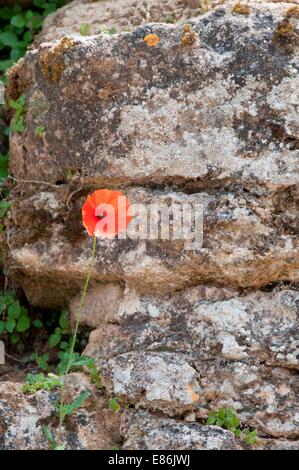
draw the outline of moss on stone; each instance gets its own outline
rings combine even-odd
[[[294,24],[287,18],[285,18],[278,23],[275,33],[275,41],[278,46],[284,47],[286,52],[291,53],[295,50],[293,48],[298,42],[298,34],[296,33]]]
[[[286,11],[286,13],[285,17],[288,18],[294,18],[299,19],[299,8],[298,6],[294,6],[290,8]]]
[[[59,82],[63,73],[65,65],[64,63],[63,56],[66,50],[67,50],[74,46],[74,43],[72,39],[64,37],[56,47],[52,50],[42,52],[39,58],[39,63],[42,75],[46,79],[50,81],[55,83]]]
[[[180,40],[182,45],[187,46],[185,45],[190,45],[194,44],[198,36],[196,32],[192,32],[191,30],[191,26],[189,24],[185,24],[183,29],[183,33],[181,36]]]
[[[234,13],[245,15],[247,16],[250,15],[251,11],[249,6],[238,3],[233,6],[232,11]]]

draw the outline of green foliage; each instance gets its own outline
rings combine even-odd
[[[49,369],[49,363],[48,365],[49,357],[49,353],[45,353],[42,355],[40,355],[36,352],[35,352],[31,354],[30,359],[31,361],[35,361],[39,368],[44,371],[48,371]]]
[[[9,105],[11,108],[15,110],[15,112],[10,125],[11,131],[14,133],[23,133],[25,130],[25,122],[24,118],[26,111],[26,99],[25,95],[21,95],[17,100],[11,100],[9,101]]]
[[[45,126],[37,126],[35,129],[35,134],[39,136],[40,136],[45,132],[46,128]]]
[[[0,199],[0,219],[3,219],[6,215],[11,206],[11,203],[8,201],[2,199],[1,201]]]
[[[53,374],[49,374],[46,376],[42,373],[37,374],[28,374],[26,377],[26,381],[21,390],[25,393],[33,394],[40,390],[53,390],[61,385],[61,381],[59,377]]]
[[[49,347],[52,348],[57,347],[55,346],[60,345],[61,349],[65,349],[67,347],[68,343],[64,341],[63,340],[64,336],[69,334],[69,326],[67,316],[67,311],[63,310],[61,313],[59,320],[59,326],[56,327],[54,333],[50,335],[49,340]]]
[[[2,189],[3,185],[8,174],[8,154],[0,154],[0,188]]]
[[[59,416],[63,416],[61,417],[65,418],[65,416],[70,415],[77,409],[81,407],[84,401],[90,396],[90,392],[86,391],[87,392],[83,392],[77,397],[75,399],[71,404],[65,404],[61,407],[58,408]]]
[[[173,15],[169,14],[165,16],[164,21],[166,23],[172,24],[176,23],[177,20],[176,19]]]
[[[101,388],[101,377],[98,371],[95,363],[95,359],[84,355],[80,355],[80,353],[76,352],[73,353],[70,359],[70,354],[69,350],[65,351],[61,351],[59,355],[60,361],[57,367],[57,370],[60,375],[63,375],[69,365],[69,370],[77,370],[81,368],[86,367],[90,375],[91,380],[95,384],[97,388]]]
[[[4,72],[25,54],[27,48],[31,43],[35,34],[40,31],[44,18],[49,14],[53,12],[59,7],[65,4],[67,0],[34,0],[32,9],[28,9],[17,4],[10,6],[6,6],[0,7],[0,72]]]
[[[43,425],[42,428],[44,434],[49,443],[51,450],[64,450],[64,446],[59,446],[57,443],[54,435],[47,426]]]
[[[118,413],[121,409],[121,407],[119,403],[118,402],[118,397],[115,397],[109,400],[109,410],[115,413]]]
[[[25,307],[20,305],[19,301],[14,298],[14,293],[10,291],[8,293],[0,295],[0,312],[1,316],[0,325],[0,336],[6,331],[9,335],[11,343],[16,344],[20,341],[22,333],[26,332],[30,327],[31,321],[28,315],[28,311]],[[4,201],[0,201],[0,203]]]
[[[103,27],[101,30],[102,33],[106,34],[113,35],[117,33],[117,29],[114,27],[111,28]]]
[[[207,421],[207,425],[215,425],[223,428],[233,432],[236,437],[242,437],[246,444],[251,445],[256,445],[257,434],[256,430],[251,431],[247,428],[242,430],[240,426],[240,421],[236,413],[233,408],[229,407],[227,408],[222,408],[216,411],[212,410],[209,413]]]
[[[86,36],[90,35],[90,25],[86,23],[85,23],[81,25],[80,29],[80,33],[82,36]]]
[[[229,430],[235,434],[238,438],[240,435],[240,431],[239,427],[240,425],[240,421],[235,412],[232,408],[222,408],[217,411],[211,411],[208,418],[207,423],[209,425],[213,424]]]
[[[35,319],[32,323],[34,327],[38,328],[42,328],[43,326],[43,324],[41,320],[37,319]]]
[[[242,432],[244,436],[244,440],[247,445],[255,445],[257,440],[257,431],[255,430],[250,431],[249,429],[244,429]]]

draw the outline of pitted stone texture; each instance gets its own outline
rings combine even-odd
[[[195,360],[203,361],[221,358],[225,360],[265,363],[270,366],[286,367],[299,370],[299,325],[298,318],[299,290],[277,289],[273,292],[254,292],[241,296],[236,291],[205,286],[199,286],[182,292],[169,295],[163,298],[152,296],[141,296],[135,290],[127,289],[118,310],[106,322],[104,318],[98,323],[98,329],[92,332],[87,351],[101,358],[108,358],[116,353],[121,354],[131,351],[158,351],[164,348],[170,351],[185,351]],[[93,291],[90,296],[95,304],[98,303]],[[82,318],[83,325],[89,322],[85,320],[88,307]],[[104,338],[113,326],[112,334]],[[101,348],[105,348],[105,354],[102,354]],[[109,343],[112,347],[109,353]]]
[[[191,29],[199,35],[194,44],[185,47],[181,42],[183,25],[148,24],[115,36],[75,37],[66,49],[57,43],[47,43],[28,53],[10,72],[10,96],[24,92],[27,98],[26,130],[22,135],[14,134],[10,140],[10,171],[19,179],[43,181],[37,195],[38,185],[19,184],[11,196],[13,200],[12,219],[7,222],[7,260],[11,275],[15,275],[32,303],[48,307],[64,305],[76,293],[85,275],[91,247],[81,223],[81,207],[87,192],[100,187],[116,187],[124,190],[133,202],[151,203],[169,199],[179,203],[194,201],[204,206],[204,237],[202,249],[188,252],[182,242],[146,240],[103,241],[99,243],[93,277],[98,282],[126,282],[146,292],[164,293],[206,282],[237,287],[263,286],[275,281],[299,281],[298,210],[298,132],[296,118],[298,72],[296,68],[296,43],[292,53],[287,53],[275,39],[278,26],[287,13],[290,4],[252,4],[250,16],[232,13],[231,5],[190,21]],[[62,282],[64,291],[45,302],[44,286],[48,284],[53,289]],[[143,39],[148,32],[156,32],[161,40],[156,48],[147,47]],[[59,68],[58,81],[50,80],[44,58]],[[47,123],[43,136],[36,136],[35,127]],[[288,19],[296,29],[297,18]]]
[[[29,395],[22,392],[22,384],[13,382],[0,382],[0,450],[26,450],[49,449],[49,444],[43,432],[43,425],[47,425],[57,439],[58,433],[57,402],[58,404],[60,391],[39,391],[33,395]],[[118,416],[108,411],[108,405],[90,383],[84,375],[76,373],[69,375],[67,379],[66,396],[67,402],[72,402],[81,392],[89,390],[91,397],[77,410],[71,416],[66,418],[62,434],[62,442],[67,450],[87,449],[91,450],[111,448],[120,438]]]
[[[124,441],[122,449],[131,450],[196,450],[194,449],[211,450],[277,450],[281,449],[290,450],[299,450],[299,440],[290,441],[282,439],[275,439],[258,437],[256,444],[253,446],[247,446],[242,439],[236,438],[231,432],[215,426],[211,426],[203,425],[197,422],[189,423],[181,419],[179,420],[163,417],[159,417],[153,414],[140,410],[140,411],[128,413],[122,417],[122,433],[124,437]]]
[[[243,448],[231,432],[215,426],[204,426],[198,423],[189,423],[182,421],[177,421],[167,418],[160,418],[143,411],[139,411],[128,416],[123,427],[125,440],[123,445],[123,449],[128,450],[193,450],[197,449],[214,450],[235,450]]]
[[[173,22],[182,21],[197,15],[206,10],[205,5],[207,3],[207,9],[220,4],[224,2],[220,0],[215,0],[207,2],[199,0],[153,0],[149,1],[145,0],[107,0],[94,2],[90,2],[83,0],[76,0],[48,17],[44,22],[42,31],[34,41],[35,45],[54,40],[73,33],[80,34],[80,29],[83,24],[89,24],[88,35],[94,35],[98,34],[103,30],[111,30],[113,27],[118,32],[131,30],[134,27],[147,22]]]
[[[286,187],[298,182],[298,130],[295,118],[298,99],[298,77],[295,52],[289,55],[275,41],[278,24],[285,16],[290,4],[252,4],[252,12],[249,16],[232,14],[231,5],[189,22],[193,31],[199,35],[193,46],[182,46],[183,25],[148,24],[112,37],[73,37],[73,46],[67,48],[58,59],[54,44],[46,43],[37,50],[29,51],[25,57],[25,66],[32,74],[32,84],[25,90],[28,99],[27,130],[21,137],[15,134],[11,141],[11,169],[17,177],[41,179],[53,182],[60,180],[66,181],[70,170],[84,169],[94,184],[121,183],[152,181],[157,183],[196,178],[206,184],[215,185],[238,183],[250,188],[259,184],[275,189]],[[43,70],[43,59],[46,53],[63,68],[60,81],[51,82]],[[148,32],[155,32],[161,38],[157,47],[148,47],[143,39]],[[35,126],[42,124],[44,118],[48,127],[41,138],[34,133]],[[44,116],[38,111],[36,102],[42,100],[47,108]],[[295,29],[298,19],[290,18]],[[62,132],[67,127],[68,135]]]
[[[73,299],[70,305],[71,319],[71,324],[75,323],[77,314],[80,310],[80,323],[84,324],[92,328],[96,328],[104,321],[108,322],[114,319],[115,315],[119,308],[124,295],[124,289],[119,284],[113,283],[109,283],[105,284],[101,284],[89,290],[87,297],[85,298],[84,307],[80,308],[80,295]]]
[[[113,393],[120,396],[125,396],[129,401],[134,402],[138,401],[148,406],[165,410],[169,410],[170,414],[173,410],[187,410],[190,406],[193,408],[194,403],[198,402],[200,389],[197,380],[197,372],[178,354],[174,354],[166,352],[159,353],[130,353],[118,356],[108,361],[106,369],[105,382],[106,387]]]
[[[161,190],[128,189],[124,192],[134,204],[142,204],[148,209],[154,205],[198,206],[203,208],[203,243],[201,248],[189,251],[186,247],[186,240],[134,240],[134,224],[127,240],[98,240],[93,273],[94,282],[124,281],[145,293],[155,292],[161,294],[204,282],[213,282],[217,284],[237,287],[264,286],[274,281],[284,280],[299,281],[299,249],[297,232],[298,214],[296,207],[298,200],[298,190],[293,187],[274,194],[268,192],[258,195],[249,194],[238,188],[228,191],[202,192],[189,195],[179,191]],[[20,186],[14,192],[13,203],[7,236],[9,246],[7,263],[11,266],[10,274],[18,278],[27,296],[32,304],[48,307],[59,306],[77,294],[86,274],[90,256],[92,240],[87,235],[81,223],[81,207],[85,198],[78,198],[69,210],[65,207],[68,196],[67,189],[37,195],[32,187],[33,194],[25,199]],[[61,283],[64,287],[58,296],[45,296],[45,286],[60,288]]]
[[[151,296],[143,297],[128,289],[118,311],[107,324],[103,319],[97,330],[92,332],[85,353],[94,357],[103,372],[103,379],[109,393],[120,396],[125,401],[146,409],[157,409],[172,416],[192,411],[198,419],[206,418],[209,410],[232,406],[246,425],[257,428],[262,434],[276,437],[297,438],[299,429],[298,382],[299,357],[298,328],[298,291],[289,289],[277,289],[273,292],[254,292],[240,297],[236,291],[205,286],[195,288],[163,298]]]

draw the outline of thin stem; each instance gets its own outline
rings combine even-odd
[[[59,424],[59,439],[61,436],[62,427],[64,419],[63,409],[65,398],[65,379],[72,365],[75,346],[80,320],[81,314],[84,304],[88,289],[93,267],[95,257],[96,243],[96,237],[94,237],[93,242],[92,254],[85,283],[82,293],[78,310],[76,316],[76,320],[74,332],[72,339],[67,365],[62,378],[61,377],[60,396],[60,401]]]

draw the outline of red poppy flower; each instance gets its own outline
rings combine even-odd
[[[83,224],[90,236],[94,236],[102,238],[114,238],[120,231],[125,231],[133,216],[129,215],[130,205],[128,198],[118,191],[104,189],[100,189],[89,195],[82,208],[82,218]]]

